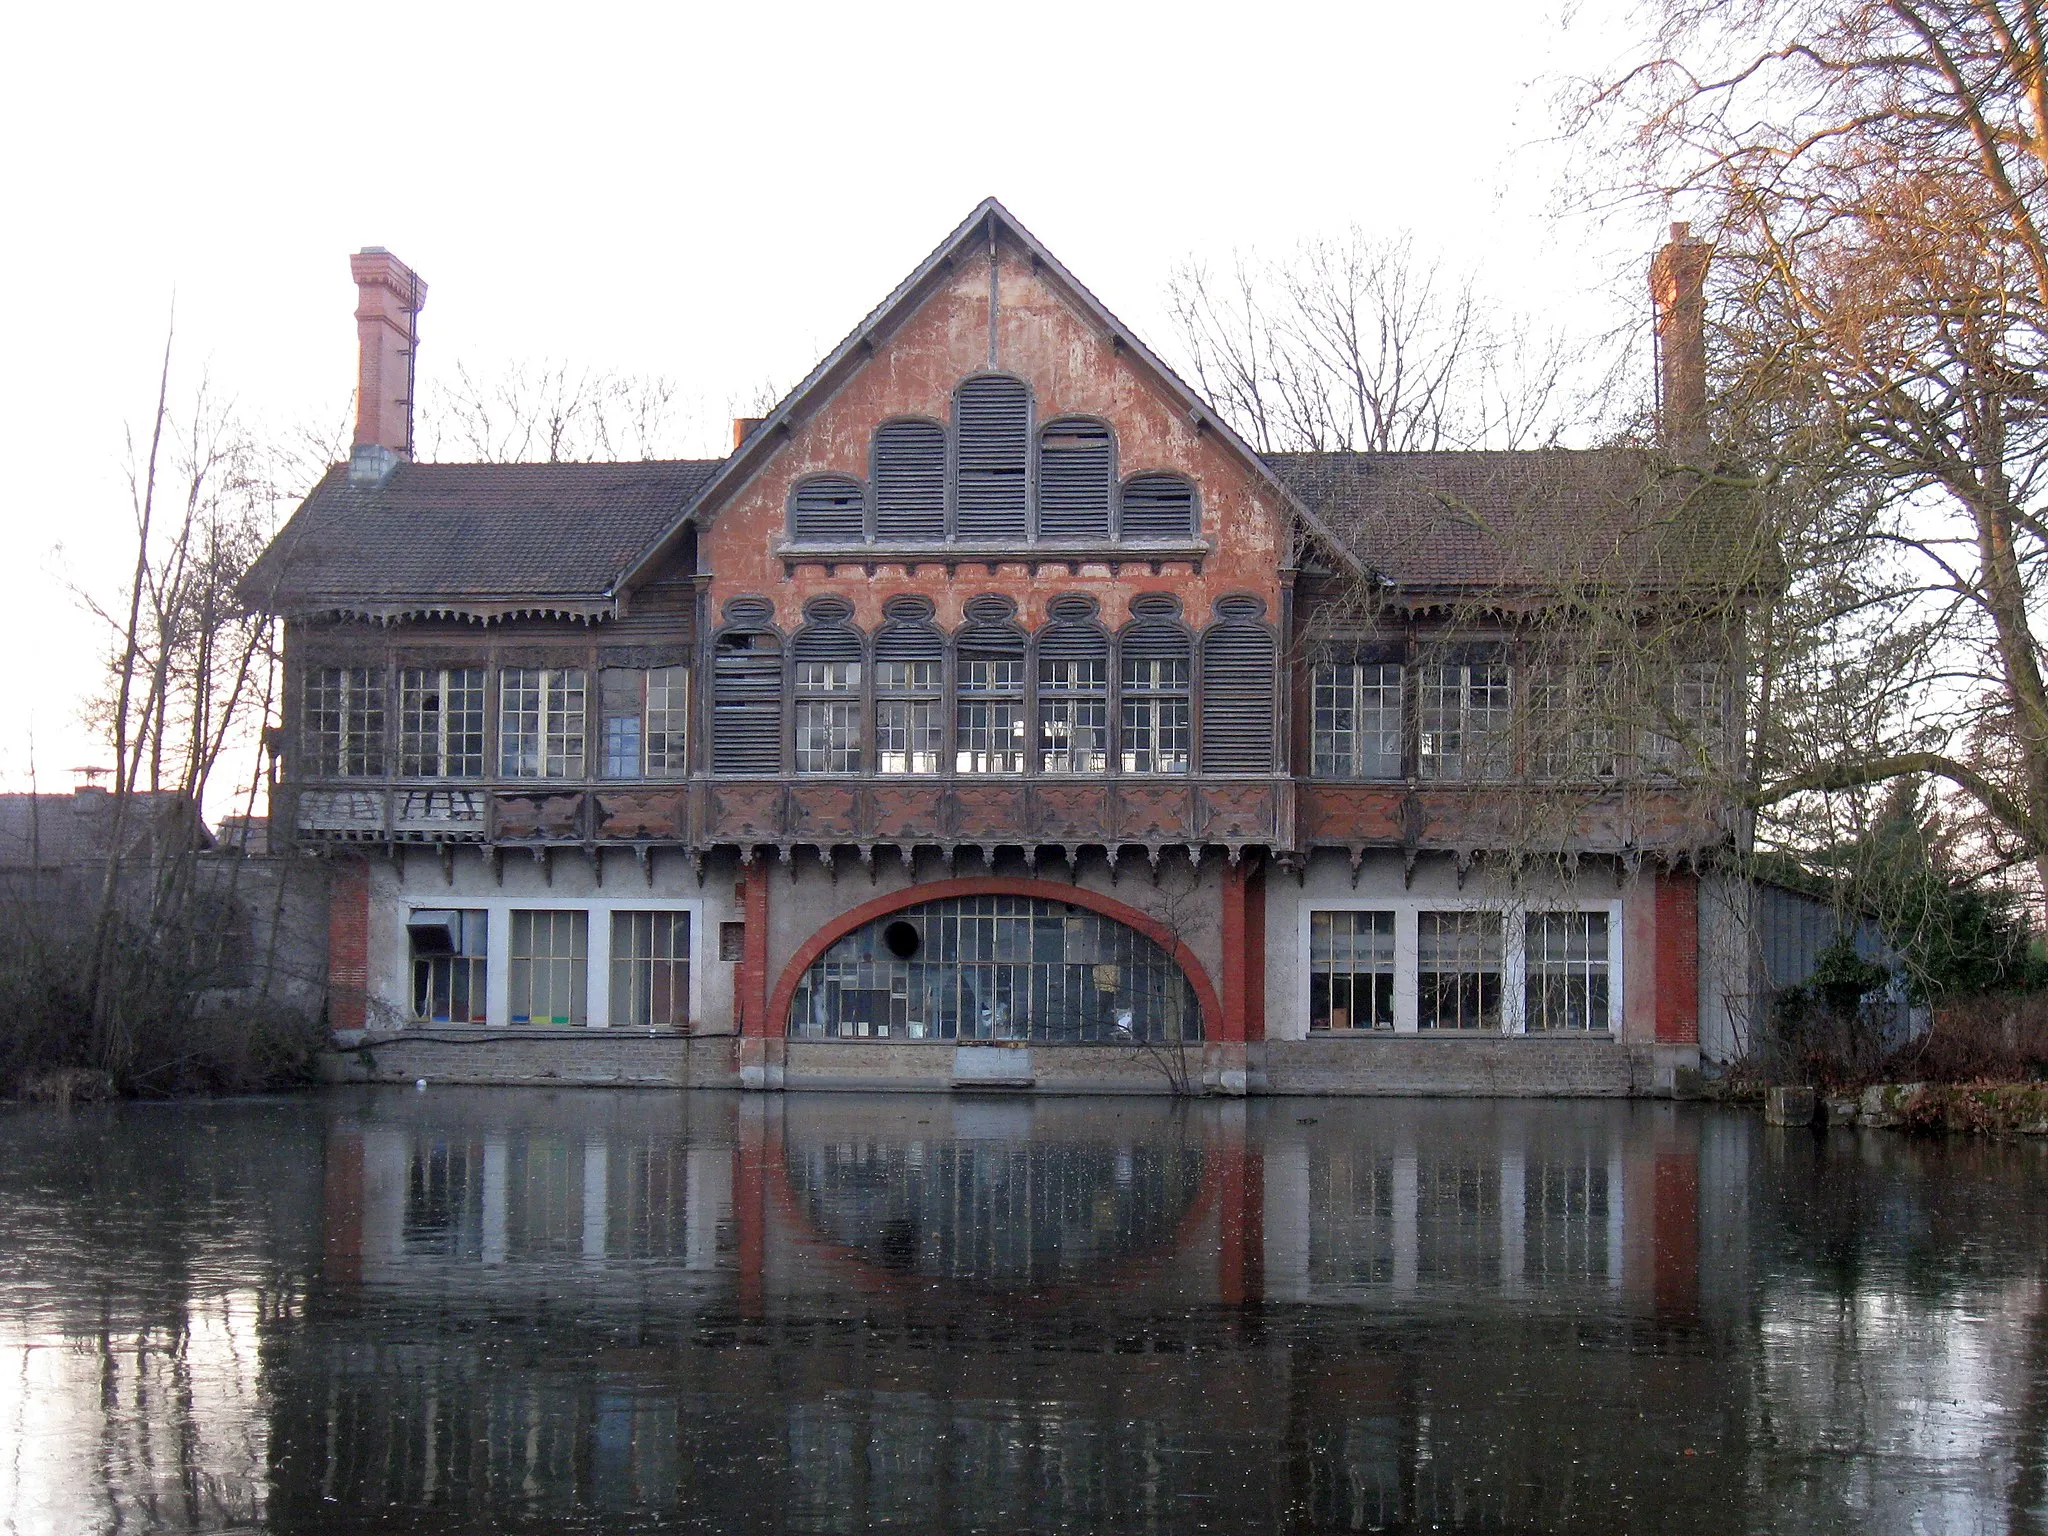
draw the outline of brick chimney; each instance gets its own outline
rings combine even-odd
[[[359,296],[356,314],[359,340],[359,374],[356,428],[349,475],[353,484],[380,484],[401,463],[413,457],[413,391],[418,340],[418,313],[425,301],[426,285],[402,262],[382,247],[367,247],[349,258]]]
[[[1675,447],[1697,437],[1704,431],[1706,402],[1705,307],[1704,285],[1712,247],[1691,235],[1688,222],[1674,222],[1670,227],[1671,239],[1655,254],[1650,267],[1650,285],[1654,305],[1659,427],[1666,445]]]
[[[765,421],[765,417],[746,416],[732,418],[733,434],[733,448],[736,452],[744,443]]]

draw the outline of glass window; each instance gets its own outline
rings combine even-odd
[[[1122,771],[1131,774],[1187,774],[1191,742],[1188,662],[1184,659],[1126,658],[1122,663],[1121,748]]]
[[[375,777],[384,774],[385,687],[382,669],[357,667],[320,667],[307,669],[303,683],[301,747],[307,773],[314,777]]]
[[[585,707],[586,675],[582,669],[506,668],[500,676],[500,739],[501,773],[508,778],[582,778],[585,771]]]
[[[1490,662],[1467,665],[1434,665],[1420,668],[1418,771],[1421,778],[1443,780],[1480,780],[1505,778],[1510,765],[1512,711],[1511,670],[1505,663]]]
[[[401,671],[400,776],[411,777],[481,778],[484,772],[485,738],[485,670],[481,668],[408,668]]]
[[[1501,1027],[1503,919],[1499,912],[1425,912],[1418,913],[1418,1028],[1425,1030],[1497,1030]]]
[[[603,776],[608,778],[675,777],[686,775],[687,669],[679,665],[648,670],[611,668],[600,671]]]
[[[861,666],[859,662],[798,662],[795,669],[796,695],[796,772],[804,774],[846,774],[859,772],[861,765],[860,716],[859,694]]]
[[[1665,776],[1693,778],[1706,776],[1727,763],[1728,731],[1724,674],[1719,663],[1686,663],[1658,683],[1648,725],[1640,740],[1639,753],[1646,770]]]
[[[1609,922],[1605,913],[1565,912],[1535,912],[1528,915],[1525,947],[1526,981],[1525,1027],[1529,1030],[1579,1030],[1602,1031],[1609,1030]]]
[[[1310,952],[1310,1026],[1311,1030],[1388,1029],[1393,1028],[1394,946],[1394,913],[1372,911],[1312,912]]]
[[[1040,772],[1051,773],[1099,774],[1107,771],[1108,701],[1107,662],[1099,658],[1041,658],[1039,664],[1039,720]]]
[[[877,771],[883,774],[936,774],[940,769],[943,740],[941,663],[934,661],[878,662],[875,666]]]
[[[1398,665],[1323,662],[1313,670],[1313,773],[1320,777],[1359,779],[1399,779],[1403,774],[1402,668]]]
[[[1610,669],[1604,666],[1540,668],[1530,674],[1530,768],[1536,776],[1549,779],[1584,780],[1612,778],[1616,773]]]
[[[481,1024],[486,1022],[487,914],[480,910],[413,911],[407,922],[413,969],[413,1016],[416,1021],[446,1024]]]
[[[1024,666],[1022,659],[979,659],[970,657],[961,659],[957,684],[956,771],[963,774],[1022,774],[1025,753]]]
[[[1059,903],[1009,896],[982,896],[928,903],[885,916],[841,938],[813,964],[796,990],[787,1024],[791,1036],[818,1038],[878,1037],[917,1040],[1011,1040],[1050,1043],[1156,1044],[1199,1041],[1202,1023],[1185,976],[1158,943],[1110,918]]]
[[[583,1025],[586,1021],[588,914],[584,911],[546,911],[516,910],[511,913],[509,967],[510,1021],[515,1024],[554,1025]]]
[[[612,923],[610,991],[610,1022],[614,1025],[683,1028],[687,1026],[690,991],[690,915],[681,911],[614,912]]]

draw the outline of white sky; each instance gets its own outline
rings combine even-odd
[[[1011,7],[987,14],[956,5],[604,6],[36,6],[16,15],[0,72],[0,206],[13,233],[0,249],[12,310],[0,377],[9,598],[0,608],[0,788],[27,787],[32,729],[39,782],[64,789],[72,765],[108,760],[77,714],[105,638],[80,612],[67,580],[111,595],[126,571],[123,428],[145,429],[169,307],[178,304],[177,379],[188,387],[201,372],[270,425],[339,420],[354,380],[349,251],[387,245],[430,283],[420,360],[423,388],[461,361],[488,374],[521,359],[671,376],[701,407],[701,453],[723,452],[730,402],[799,377],[984,195],[996,194],[1113,309],[1170,356],[1162,293],[1175,263],[1362,225],[1444,248],[1501,297],[1594,336],[1633,313],[1655,221],[1596,229],[1551,216],[1563,153],[1546,144],[1559,80],[1606,66],[1628,43],[1607,0],[1561,8],[1563,1],[1268,3]]]

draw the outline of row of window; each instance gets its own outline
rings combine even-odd
[[[1005,375],[976,375],[958,386],[951,429],[934,420],[908,419],[883,423],[872,436],[869,481],[836,474],[812,476],[793,487],[787,509],[791,542],[834,547],[864,543],[931,544],[950,540],[1020,542],[1188,542],[1198,531],[1194,488],[1183,476],[1165,473],[1139,474],[1119,483],[1114,432],[1094,418],[1061,418],[1031,432],[1032,402],[1024,381]]]
[[[505,668],[499,673],[497,773],[504,778],[580,778],[586,775],[590,751],[587,672],[580,668]],[[598,673],[597,764],[606,778],[678,777],[687,774],[688,668],[673,666],[650,669],[602,668]],[[397,772],[401,777],[482,778],[487,774],[486,670],[480,667],[402,668],[398,674]],[[314,777],[382,777],[389,764],[386,673],[376,667],[315,667],[304,673],[300,744],[304,771]]]
[[[1609,916],[1601,911],[1420,911],[1414,914],[1415,1029],[1422,1032],[1501,1031],[1512,1026],[1527,1032],[1597,1032],[1611,1030]],[[1397,1019],[1397,912],[1341,909],[1310,913],[1308,994],[1310,1031],[1393,1030],[1407,1021]],[[1509,1019],[1509,985],[1515,969],[1521,972],[1519,1007]]]
[[[1501,661],[1406,666],[1389,663],[1321,662],[1312,670],[1312,772],[1315,777],[1370,780],[1503,780],[1517,775],[1556,780],[1601,780],[1619,777],[1628,768],[1681,776],[1703,774],[1726,763],[1730,731],[1724,669],[1715,662],[1677,666],[1641,701],[1625,699],[1606,668],[1516,667]]]
[[[509,914],[508,1017],[514,1025],[579,1026],[589,1023],[589,912],[582,910],[514,910]],[[691,920],[687,911],[617,911],[610,915],[610,1024],[621,1026],[684,1028],[689,1021]],[[482,1024],[487,1021],[489,956],[488,913],[480,910],[413,911],[408,923],[413,972],[413,1018],[422,1023]]]

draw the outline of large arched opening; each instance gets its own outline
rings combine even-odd
[[[1062,883],[990,877],[930,883],[876,898],[837,917],[806,941],[782,972],[766,1013],[770,1028],[793,1038],[878,1038],[942,1042],[1009,1041],[1033,1044],[1161,1045],[1200,1042],[1222,1018],[1215,988],[1182,938],[1145,913],[1098,893]]]

